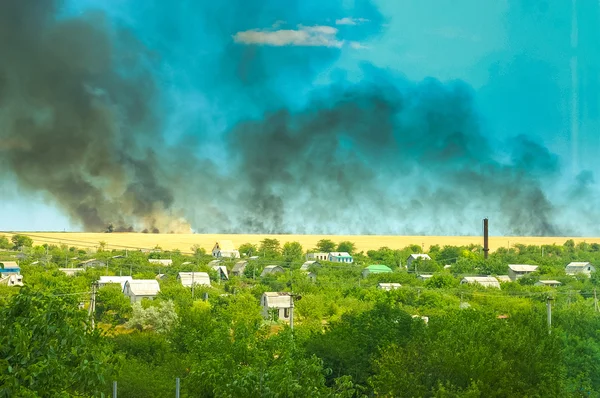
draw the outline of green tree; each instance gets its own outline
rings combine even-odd
[[[455,287],[459,285],[459,281],[451,275],[447,273],[436,273],[424,283],[426,287],[439,288],[448,288]]]
[[[8,250],[12,248],[13,246],[6,237],[7,236],[1,235],[0,238],[0,249]]]
[[[13,244],[13,249],[17,250],[18,249],[22,247],[32,247],[33,243],[33,239],[25,235],[17,234],[12,236],[11,240]]]
[[[303,254],[303,248],[299,242],[286,242],[283,247],[282,253],[285,261],[289,262],[302,260]]]
[[[200,257],[206,255],[206,251],[204,248],[197,244],[196,244],[192,246],[191,249],[192,252],[195,257]]]
[[[280,243],[277,239],[271,239],[267,238],[262,240],[259,249],[258,254],[262,257],[267,259],[271,259],[279,257],[281,252]]]
[[[99,289],[97,299],[96,316],[104,322],[115,324],[122,323],[131,315],[132,307],[128,298],[123,293],[120,284],[110,284]]]
[[[323,239],[317,242],[317,250],[321,252],[325,252],[326,253],[335,251],[336,245],[332,240],[328,239]]]
[[[348,252],[349,254],[353,254],[356,249],[355,245],[353,242],[347,241],[343,241],[338,244],[337,249],[338,252]]]
[[[4,306],[0,308],[0,397],[51,397],[99,395],[101,390],[114,374],[120,359],[112,353],[109,345],[98,329],[92,330],[86,312],[77,309],[77,300],[72,296],[59,296],[25,287]]]
[[[103,241],[99,241],[98,244],[97,251],[100,252],[101,252],[105,251],[107,244],[107,242]]]
[[[257,254],[258,253],[258,249],[256,245],[249,243],[245,243],[241,245],[240,245],[238,249],[240,253],[249,257]]]
[[[128,327],[136,329],[140,331],[145,330],[153,330],[159,333],[167,333],[177,322],[178,318],[173,301],[161,301],[156,305],[152,305],[147,308],[145,308],[138,302],[133,305],[132,315],[127,324]]]

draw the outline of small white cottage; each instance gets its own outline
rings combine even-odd
[[[306,258],[307,261],[327,261],[328,259],[329,253],[319,252],[316,252],[312,253],[307,253]]]
[[[138,302],[144,299],[154,299],[160,291],[160,285],[156,279],[152,279],[148,280],[135,280],[127,281],[125,284],[123,293],[130,298],[132,304],[133,303]]]
[[[596,271],[595,267],[589,262],[570,262],[565,268],[565,273],[568,275],[574,275],[578,274],[585,275],[589,277],[592,273]]]
[[[261,301],[262,313],[265,318],[270,318],[272,311],[277,311],[278,319],[286,321],[289,321],[290,317],[290,310],[292,306],[292,298],[290,293],[284,292],[265,292],[262,296]]]
[[[220,258],[240,258],[240,254],[238,250],[236,250],[231,240],[222,240],[216,242],[213,248],[212,253],[213,257]]]
[[[92,267],[102,267],[106,266],[106,263],[100,260],[94,259],[89,259],[84,261],[83,261],[78,265],[81,267],[87,268]]]
[[[98,287],[101,288],[109,284],[119,284],[121,287],[121,291],[123,291],[126,282],[134,279],[130,276],[100,276],[98,283]]]
[[[460,284],[477,284],[487,288],[496,288],[500,289],[500,285],[499,281],[495,278],[490,276],[474,276],[470,277],[465,277],[461,280]]]
[[[227,268],[225,266],[221,265],[214,265],[216,266],[212,266],[212,269],[216,271],[218,276],[221,280],[229,280]]]
[[[8,286],[11,287],[24,286],[23,281],[23,276],[20,274],[12,274],[4,276],[0,273],[0,285]]]
[[[353,258],[349,253],[345,252],[330,252],[328,256],[327,260],[331,262],[344,263],[353,263]]]
[[[310,260],[312,261],[306,261],[305,264],[304,262],[300,268],[301,271],[308,271],[313,267],[320,267],[321,265],[318,261],[314,260]]]
[[[432,259],[431,258],[428,254],[411,254],[407,259],[407,265],[406,263],[407,268],[410,268],[412,264],[415,260],[420,259],[424,261],[428,261]]]
[[[512,281],[514,281],[528,274],[535,272],[539,267],[535,265],[517,264],[508,264],[508,275]]]
[[[280,266],[276,265],[267,265],[263,270],[261,274],[261,277],[264,277],[268,275],[280,273],[284,273],[284,269]]]
[[[193,285],[211,286],[210,279],[208,273],[204,272],[179,272],[177,278],[177,280],[185,287],[190,287]]]
[[[235,276],[241,276],[243,275],[248,264],[248,261],[244,260],[242,261],[237,261],[232,270],[232,275]]]

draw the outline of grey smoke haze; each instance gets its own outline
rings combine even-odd
[[[495,234],[554,235],[579,233],[572,225],[585,220],[585,231],[597,231],[586,215],[598,213],[588,199],[593,193],[591,175],[583,174],[563,198],[555,193],[555,184],[561,173],[559,158],[523,134],[511,139],[498,150],[479,118],[471,89],[462,82],[442,83],[432,78],[416,83],[365,64],[361,83],[351,83],[341,78],[328,87],[313,89],[308,103],[287,108],[277,88],[283,79],[271,78],[277,68],[296,63],[293,87],[309,84],[322,66],[332,63],[339,55],[339,49],[320,49],[308,56],[304,49],[279,49],[273,54],[266,48],[235,46],[231,41],[231,29],[213,28],[229,50],[202,68],[204,80],[218,80],[208,91],[217,106],[224,106],[239,93],[254,102],[251,111],[235,115],[236,122],[222,133],[220,145],[227,156],[224,162],[197,155],[210,139],[201,131],[184,131],[182,142],[167,144],[163,136],[164,93],[159,89],[152,55],[130,31],[120,30],[98,13],[59,22],[55,18],[58,2],[26,0],[0,3],[0,163],[5,178],[15,178],[24,191],[42,193],[88,231],[102,231],[110,221],[117,226],[180,231],[187,227],[181,216],[199,232],[376,234],[478,234],[481,217],[489,216]],[[236,14],[235,21],[246,24],[263,11],[260,6],[252,12]],[[569,199],[586,205],[583,212],[567,206]],[[213,20],[226,17],[224,10],[222,15],[207,14]]]

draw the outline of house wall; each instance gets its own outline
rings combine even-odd
[[[152,300],[156,297],[155,296],[147,295],[133,295],[129,294],[130,299],[131,303],[140,302],[145,298],[148,299]]]
[[[313,260],[317,261],[319,260],[323,261],[327,261],[328,259],[329,254],[327,253],[307,253],[306,258],[308,261]]]
[[[352,258],[344,257],[338,257],[330,256],[329,259],[329,261],[333,262],[342,263],[352,263],[353,261],[353,259]]]

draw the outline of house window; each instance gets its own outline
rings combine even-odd
[[[591,267],[588,267],[588,271],[591,271]]]
[[[289,318],[290,314],[289,312],[289,308],[284,308],[284,318]]]

